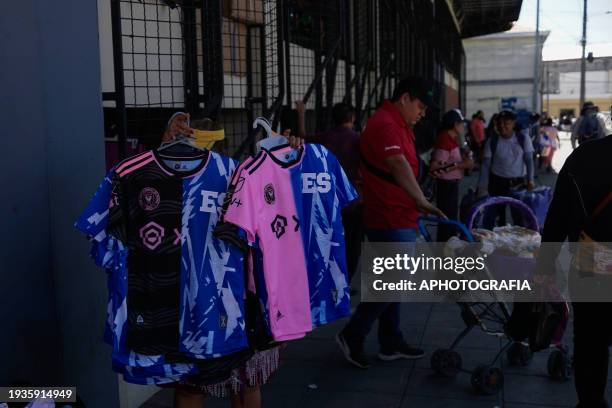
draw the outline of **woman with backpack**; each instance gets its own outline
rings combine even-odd
[[[464,118],[459,110],[450,110],[444,114],[436,141],[431,155],[430,170],[431,175],[436,178],[436,204],[450,219],[457,219],[459,202],[459,184],[464,175],[464,171],[472,169],[474,164],[468,153],[461,149],[461,136],[465,130]],[[447,226],[442,225],[438,226],[437,241],[444,242],[450,238],[455,231]]]
[[[519,131],[515,131],[516,115],[510,111],[503,111],[498,114],[499,134],[493,134],[486,142],[484,147],[483,160],[478,186],[478,196],[482,197],[487,195],[494,196],[509,196],[510,190],[526,184],[528,190],[534,190],[534,172],[533,147],[530,137]],[[501,226],[506,224],[506,212],[504,206],[498,214],[490,213],[486,215],[485,228],[492,228],[498,215]],[[512,210],[512,216],[516,224],[520,215]]]

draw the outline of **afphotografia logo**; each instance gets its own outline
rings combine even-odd
[[[146,211],[150,211],[155,210],[159,206],[160,200],[160,195],[158,191],[154,188],[150,187],[146,187],[141,190],[139,197],[139,203],[141,208]]]

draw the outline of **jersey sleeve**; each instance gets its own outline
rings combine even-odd
[[[239,168],[239,173],[235,173],[226,196],[222,216],[222,222],[234,224],[245,231],[249,242],[254,242],[257,230],[257,203],[252,192],[254,187],[254,179],[249,177],[248,171],[243,168]]]
[[[106,175],[102,181],[93,197],[88,204],[75,223],[75,228],[80,231],[93,240],[100,242],[106,237],[106,230],[108,223],[109,205],[111,197],[112,187],[112,180],[114,177],[114,170],[111,169]]]
[[[90,255],[97,265],[103,267],[108,268],[112,267],[115,258],[114,253],[122,245],[111,237],[107,232],[109,220],[109,208],[113,189],[112,185],[115,174],[112,168],[104,178],[93,197],[75,223],[75,228],[83,233],[91,240],[92,244]]]
[[[111,181],[111,193],[109,203],[109,207],[107,233],[119,240],[123,242],[127,242],[127,221],[129,217],[128,210],[127,197],[124,190],[124,184],[118,174],[115,173]]]
[[[402,154],[402,138],[405,137],[401,129],[396,126],[390,125],[383,126],[377,134],[375,140],[371,141],[370,151],[376,157],[373,159],[378,159],[383,160],[389,157]]]
[[[344,170],[337,159],[331,153],[327,153],[329,154],[328,158],[332,157],[333,165],[331,168],[335,179],[336,193],[339,200],[340,208],[344,208],[351,202],[356,199],[357,199],[358,195],[354,187],[348,178]]]

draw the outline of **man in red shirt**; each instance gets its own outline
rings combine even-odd
[[[369,119],[360,138],[361,162],[360,168],[363,179],[363,220],[369,242],[414,242],[416,238],[416,220],[421,213],[431,214],[444,217],[443,213],[426,199],[417,181],[419,165],[412,127],[424,116],[427,106],[434,105],[432,86],[421,78],[407,77],[396,85],[391,99],[386,101]],[[379,321],[378,337],[380,345],[379,358],[383,360],[410,359],[423,357],[423,351],[407,345],[399,328],[400,303],[364,303],[360,304],[345,328],[335,337],[348,361],[357,367],[366,368],[371,364],[363,351],[364,340],[375,321]]]

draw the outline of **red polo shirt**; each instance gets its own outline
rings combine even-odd
[[[360,138],[360,144],[361,154],[370,164],[379,169],[391,173],[384,159],[391,156],[401,154],[406,158],[414,174],[418,178],[419,163],[414,142],[415,137],[412,130],[403,119],[395,106],[388,99],[369,119]],[[362,163],[360,168],[363,179],[364,191],[363,198],[364,212],[363,210],[364,227],[372,229],[388,229],[415,228],[417,218],[420,214],[416,207],[415,201],[401,188],[382,179],[378,176],[373,174]]]

